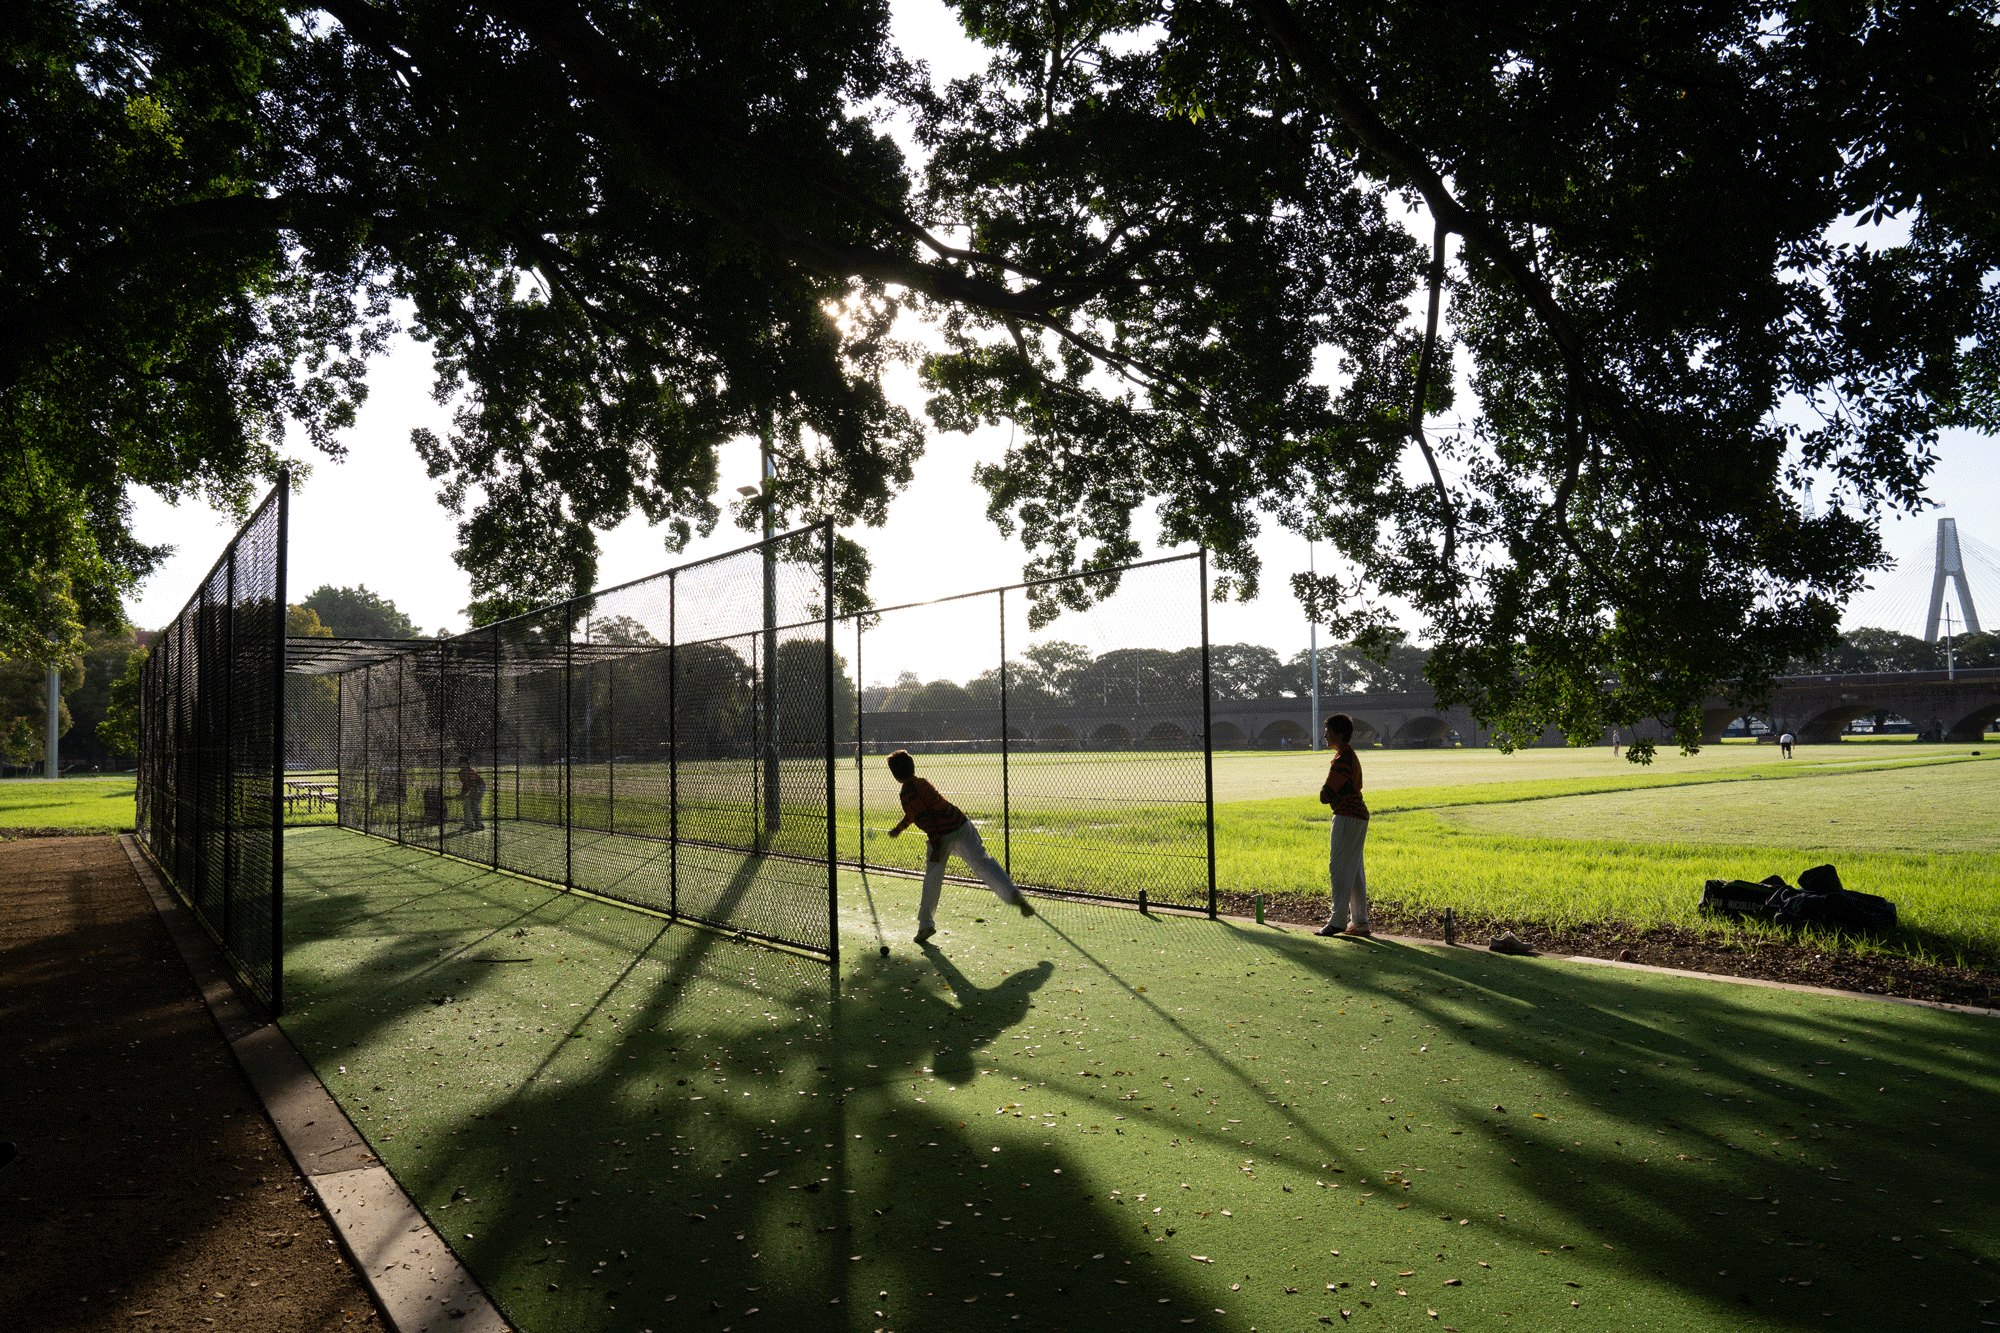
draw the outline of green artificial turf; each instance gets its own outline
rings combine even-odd
[[[110,779],[10,780],[0,783],[0,828],[63,828],[82,833],[131,831],[135,817],[134,795],[136,784],[133,778]]]
[[[1992,1018],[1603,967],[1343,939],[1051,901],[1025,921],[981,890],[948,889],[934,951],[910,945],[915,888],[907,879],[843,877],[843,969],[836,1001],[825,964],[339,830],[288,835],[289,1031],[380,1156],[524,1333],[564,1330],[1324,1328],[1741,1329],[1977,1327],[1995,1267]]]

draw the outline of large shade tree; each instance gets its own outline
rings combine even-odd
[[[1156,504],[1166,540],[1209,544],[1222,596],[1254,593],[1261,573],[1251,541],[1268,517],[1342,551],[1355,577],[1292,578],[1313,615],[1345,636],[1384,625],[1383,597],[1412,604],[1427,623],[1432,683],[1511,734],[1669,718],[1690,743],[1711,689],[1750,695],[1786,660],[1831,641],[1839,603],[1880,556],[1874,512],[1919,504],[1938,429],[1994,420],[1996,52],[1994,4],[1336,4],[1328,0],[960,0],[958,14],[994,56],[984,74],[937,89],[890,44],[885,0],[695,6],[589,0],[37,1],[7,9],[5,288],[20,316],[0,331],[5,496],[35,524],[6,554],[9,642],[54,641],[150,559],[125,525],[125,483],[242,495],[286,421],[330,452],[401,297],[456,409],[450,432],[414,441],[454,507],[482,616],[584,588],[594,577],[594,532],[638,510],[678,541],[713,524],[717,445],[751,433],[773,442],[778,516],[880,523],[922,445],[921,428],[880,389],[899,309],[933,316],[945,345],[924,366],[939,428],[1012,420],[1016,444],[982,474],[995,518],[1024,537],[1035,573],[1104,569],[1137,554],[1132,515]],[[877,116],[911,115],[927,160],[906,163]],[[1817,517],[1789,498],[1810,473],[1835,483]],[[1891,243],[1839,239],[1858,215],[1896,225]]]

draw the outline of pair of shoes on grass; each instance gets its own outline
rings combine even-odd
[[[1364,924],[1341,927],[1330,923],[1317,930],[1316,935],[1323,937],[1332,937],[1344,935],[1355,937],[1372,937],[1372,932],[1368,926]]]
[[[1532,947],[1518,938],[1511,931],[1491,940],[1488,947],[1491,951],[1511,955],[1522,956],[1531,955],[1535,952]]]

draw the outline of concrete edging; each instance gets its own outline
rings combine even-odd
[[[469,1333],[511,1333],[511,1327],[476,1281],[379,1160],[280,1027],[261,1017],[240,991],[230,968],[215,944],[160,877],[148,853],[131,833],[118,838],[189,970],[215,1022],[300,1173],[332,1223],[342,1249],[368,1287],[389,1328],[398,1333],[433,1333],[433,1326]]]

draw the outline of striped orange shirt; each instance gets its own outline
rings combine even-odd
[[[1369,819],[1369,812],[1361,794],[1363,783],[1362,767],[1358,757],[1350,747],[1340,747],[1331,763],[1327,780],[1321,791],[1321,799],[1332,806],[1332,813],[1337,816],[1343,815],[1364,820]]]
[[[904,814],[927,836],[936,837],[954,832],[965,826],[968,820],[961,810],[942,796],[930,782],[920,777],[914,777],[901,785],[900,800]]]

